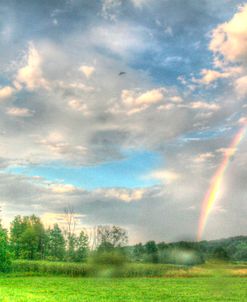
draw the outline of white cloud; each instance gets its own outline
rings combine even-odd
[[[150,90],[143,93],[136,94],[136,92],[135,91],[127,90],[123,90],[121,96],[123,103],[129,106],[147,105],[152,104],[159,102],[163,99],[164,95],[163,94],[163,89],[152,89],[154,90]]]
[[[88,78],[90,78],[93,73],[94,73],[95,69],[95,67],[86,65],[83,65],[79,67],[79,70]]]
[[[28,90],[33,90],[39,88],[43,88],[48,89],[49,85],[47,81],[43,76],[42,67],[42,58],[38,51],[32,43],[30,43],[29,46],[27,57],[27,64],[23,67],[18,70],[15,82],[15,85],[18,85],[20,88],[23,84]]]
[[[234,83],[237,93],[241,96],[245,95],[244,78],[246,74],[247,54],[247,3],[239,8],[238,12],[233,16],[231,20],[219,25],[212,31],[210,45],[209,43],[209,48],[212,52],[214,56],[213,65],[218,70],[208,69],[203,69],[201,72],[201,78],[197,79],[193,78],[192,81],[201,84],[208,85],[219,79],[235,78],[240,76],[239,80],[237,79]]]
[[[213,158],[214,158],[214,154],[210,152],[206,152],[206,153],[199,154],[194,160],[194,162],[199,163],[204,163],[204,162]]]
[[[173,182],[178,180],[181,176],[177,173],[171,170],[158,170],[154,171],[149,175],[150,177],[158,180],[164,183],[169,184]]]
[[[219,105],[214,103],[210,103],[199,101],[195,102],[191,102],[189,105],[190,108],[195,109],[211,110],[216,111],[220,109],[220,106]]]
[[[148,91],[140,93],[137,92],[132,90],[123,90],[121,94],[122,103],[128,108],[130,108],[131,109],[127,112],[130,114],[136,113],[146,109],[147,108],[152,105],[155,104],[159,103],[164,99],[166,90],[165,88],[159,88],[155,89],[149,90]]]
[[[11,108],[7,108],[6,113],[11,116],[18,117],[29,117],[33,115],[33,112],[31,111],[27,108],[13,107],[9,107]]]
[[[86,155],[85,154],[87,150],[87,148],[81,145],[71,142],[67,136],[58,131],[53,131],[46,137],[38,140],[37,143],[44,146],[44,147],[48,148],[49,152],[50,152],[50,156],[55,156],[53,157],[65,160],[63,159],[69,159],[69,160],[77,158],[81,158]]]
[[[172,102],[177,103],[182,103],[183,101],[183,99],[179,96],[171,96],[170,99]]]
[[[78,190],[75,186],[68,184],[53,184],[49,186],[49,188],[52,192],[60,194],[68,193],[72,193],[78,191]]]
[[[89,113],[87,104],[86,104],[81,101],[76,99],[73,99],[68,102],[69,107],[73,109],[74,110],[76,110],[82,112],[86,115],[90,114]]]
[[[222,148],[215,150],[219,153],[221,153],[225,156],[230,156],[234,154],[236,152],[237,148]]]
[[[15,90],[11,87],[10,86],[6,86],[2,88],[0,88],[0,100],[4,100],[11,97],[13,94]]]
[[[213,30],[212,35],[212,39],[210,43],[209,48],[216,56],[223,56],[227,62],[247,62],[247,55],[246,57],[247,51],[247,3],[239,8],[239,10],[233,17],[230,21],[219,25],[216,29]]]
[[[247,75],[244,76],[239,78],[235,80],[234,85],[234,87],[237,93],[240,97],[242,97],[246,95],[247,95]]]
[[[216,71],[216,70],[207,69],[203,69],[201,72],[201,78],[199,79],[195,79],[194,82],[201,83],[207,85],[219,79],[223,78],[227,78],[231,75],[229,73]]]
[[[141,26],[135,25],[135,26],[129,23],[123,23],[119,22],[116,24],[112,24],[93,28],[90,34],[90,38],[93,44],[101,48],[104,48],[111,52],[120,56],[124,58],[129,59],[139,53],[156,48],[157,44],[150,33],[149,29]],[[146,41],[149,40],[149,43]]]
[[[192,78],[192,80],[194,83],[205,84],[203,85],[208,85],[218,80],[219,79],[224,79],[237,76],[243,72],[243,70],[241,67],[237,66],[224,66],[220,71],[211,69],[202,69],[200,74],[201,78],[197,79],[196,78]]]
[[[109,189],[99,190],[97,191],[105,196],[105,197],[110,198],[115,198],[125,202],[129,202],[136,201],[142,199],[143,195],[144,195],[146,190],[144,189],[119,189],[115,188],[113,189]]]

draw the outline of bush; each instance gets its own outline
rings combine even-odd
[[[102,251],[104,252],[98,251],[93,255],[93,256],[91,260],[92,263],[98,265],[105,265],[118,266],[122,266],[128,262],[127,256],[122,252],[120,251],[113,250],[108,252]]]

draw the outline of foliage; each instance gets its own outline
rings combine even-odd
[[[116,226],[98,226],[97,231],[97,233],[98,249],[102,251],[109,251],[115,248],[118,248],[123,246],[128,242],[128,238],[127,233],[125,230],[120,227]]]
[[[213,255],[213,258],[215,258],[219,260],[229,260],[229,256],[226,250],[222,247],[218,247],[214,249],[213,253],[212,257]]]
[[[219,240],[195,242],[182,241],[171,243],[149,241],[144,244],[140,243],[133,246],[127,246],[128,239],[127,232],[122,228],[118,226],[99,226],[95,228],[95,233],[94,238],[89,238],[86,231],[82,231],[79,235],[75,233],[76,218],[74,213],[71,209],[66,212],[66,218],[67,228],[63,233],[57,224],[46,230],[45,229],[40,219],[34,215],[22,217],[18,216],[11,222],[9,243],[10,249],[14,259],[41,260],[63,261],[74,262],[86,262],[88,258],[93,259],[93,263],[98,263],[115,265],[115,263],[125,263],[129,261],[143,263],[158,263],[184,265],[195,265],[203,263],[211,259],[218,259],[226,261],[247,261],[247,236],[242,236]],[[90,251],[89,246],[89,240],[96,249]]]
[[[87,234],[85,232],[81,231],[77,239],[76,244],[76,250],[75,257],[74,261],[79,262],[85,262],[88,256],[89,248],[89,242]]]
[[[133,262],[152,262],[177,264],[188,265],[195,265],[203,263],[212,259],[218,259],[226,261],[247,261],[247,236],[239,236],[231,238],[219,240],[195,242],[183,241],[172,243],[167,243],[161,242],[157,244],[153,241],[150,241],[145,244],[140,243],[126,248]]]
[[[52,260],[64,260],[66,251],[65,240],[61,230],[58,225],[59,224],[55,224],[52,229],[50,227],[47,231],[47,236],[48,240],[47,245],[47,249],[46,253],[48,258]]]
[[[128,259],[126,255],[120,250],[104,251],[99,250],[93,254],[91,261],[92,263],[98,265],[103,265],[118,266],[122,266],[128,262]]]
[[[0,225],[0,272],[7,272],[10,270],[11,266],[11,261],[9,249],[7,236],[7,232],[4,228],[3,230],[1,223]]]
[[[11,250],[15,259],[42,260],[62,261],[63,260],[79,262],[82,261],[86,261],[88,254],[89,246],[88,237],[83,231],[77,236],[73,233],[71,231],[67,233],[66,239],[57,223],[46,231],[40,219],[34,215],[30,216],[23,216],[25,217],[18,216],[12,221],[10,229],[10,244]]]
[[[156,244],[155,241],[149,241],[145,244],[144,249],[146,254],[145,261],[148,262],[157,263],[159,262],[158,253],[158,249]]]
[[[46,233],[42,223],[39,218],[34,215],[28,216],[23,217],[19,216],[16,217],[11,224],[10,233],[10,245],[14,254],[15,258],[23,258],[32,260],[35,259],[44,259],[45,257]]]

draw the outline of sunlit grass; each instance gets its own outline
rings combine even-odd
[[[223,302],[228,301],[237,301],[241,302],[245,301],[246,293],[247,279],[243,278],[225,277],[220,278],[216,277],[206,278],[202,277],[192,278],[113,278],[80,278],[58,277],[39,277],[18,277],[0,278],[0,301],[7,302],[18,302],[31,301],[54,302],[52,301],[67,302],[120,301],[156,301],[192,302],[201,301],[219,301]]]

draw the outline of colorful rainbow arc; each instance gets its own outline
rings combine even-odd
[[[221,164],[212,178],[211,183],[210,181],[210,186],[203,200],[202,204],[201,211],[198,228],[197,240],[200,241],[207,222],[209,216],[221,191],[224,174],[231,158],[235,153],[239,144],[244,137],[247,126],[246,122],[243,127],[237,132],[225,154]]]

